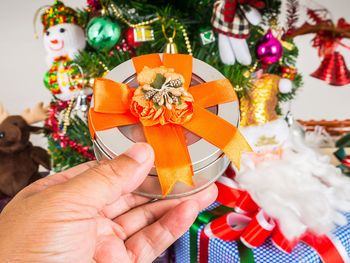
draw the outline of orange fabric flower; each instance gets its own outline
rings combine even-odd
[[[152,126],[158,124],[164,125],[169,123],[180,124],[187,122],[192,118],[193,112],[193,96],[187,92],[188,87],[183,87],[184,80],[183,76],[174,72],[174,69],[162,66],[157,68],[150,68],[146,67],[139,73],[137,78],[140,85],[135,91],[132,100],[130,109],[133,114],[138,117],[144,126]]]

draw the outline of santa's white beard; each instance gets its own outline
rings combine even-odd
[[[319,234],[327,233],[334,228],[335,224],[342,225],[347,223],[346,217],[339,211],[350,212],[350,179],[341,174],[340,170],[329,163],[329,157],[319,153],[305,145],[302,138],[290,136],[282,146],[283,152],[281,160],[270,160],[255,164],[248,154],[243,154],[241,170],[236,176],[236,180],[242,188],[248,191],[259,206],[269,215],[273,218],[277,219],[283,233],[289,240],[299,236],[307,229]]]

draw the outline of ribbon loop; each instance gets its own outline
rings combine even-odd
[[[300,238],[296,238],[292,240],[288,240],[283,234],[280,229],[278,225],[272,235],[272,241],[277,248],[282,251],[288,253],[290,253],[299,242],[300,240]]]
[[[275,227],[275,225],[274,221],[270,218],[261,210],[253,217],[253,218],[244,231],[240,238],[242,242],[243,243],[247,246],[251,248],[255,248],[261,245],[270,235]]]
[[[147,54],[149,55],[145,55],[134,57],[132,59],[136,73],[139,74],[144,68],[146,66],[150,68],[154,68],[158,67],[162,65],[161,59],[159,55],[160,54]]]
[[[244,230],[251,220],[251,218],[247,217],[247,216],[232,212],[231,212],[215,220],[210,224],[206,226],[206,230],[208,233],[212,233],[212,235],[226,241],[234,241],[239,239]],[[210,238],[210,234],[209,235],[207,234]]]
[[[241,156],[241,152],[245,151],[250,152],[252,151],[249,145],[246,141],[243,136],[237,128],[223,119],[208,111],[194,104],[193,107],[194,111],[194,115],[192,119],[186,123],[183,124],[184,127],[201,137],[206,139],[209,142],[222,150],[230,159],[235,166],[239,169],[240,167]]]
[[[230,81],[227,79],[217,80],[208,82],[194,86],[190,87],[189,91],[192,95],[197,105],[205,108],[225,103],[234,101],[238,101],[238,97],[233,88]],[[210,94],[210,96],[203,96],[203,94]]]
[[[133,95],[133,91],[127,84],[121,83],[117,83],[111,80],[107,79],[102,79],[98,78],[100,79],[95,79],[93,90],[94,94],[94,108],[95,112],[103,113],[116,114],[122,114],[128,112],[130,108],[130,102]]]
[[[245,214],[251,214],[255,213],[258,209],[259,207],[255,202],[247,191],[244,191],[240,196],[238,199],[234,208],[236,212],[242,213]]]
[[[218,193],[217,202],[224,205],[229,207],[234,208],[238,199],[242,194],[245,191],[238,189],[237,185],[233,180],[223,176],[216,181],[216,184],[218,189]]]

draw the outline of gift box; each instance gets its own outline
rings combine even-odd
[[[219,193],[217,201],[199,214],[195,222],[191,227],[174,245],[176,262],[202,263],[209,262],[302,262],[350,262],[349,256],[350,252],[350,224],[338,226],[328,234],[317,235],[306,229],[304,234],[293,240],[287,240],[279,228],[278,222],[266,215],[253,200],[248,192],[241,190],[231,178],[222,176],[217,182]],[[343,213],[349,223],[350,213]]]
[[[275,246],[269,237],[262,245],[252,250],[254,261],[252,261],[258,263],[275,262],[277,263],[282,262],[300,262],[317,263],[321,262],[320,257],[315,249],[301,242],[289,253],[282,251]],[[244,260],[244,252],[240,254],[239,246],[245,246],[235,241],[225,241],[218,238],[211,238],[209,242],[208,255],[208,262],[212,263],[225,262],[245,262],[243,263],[249,262]],[[187,262],[192,263],[196,261],[191,261],[190,252],[190,231],[187,231],[184,235],[175,242],[175,256],[176,262],[181,263]],[[345,253],[350,254],[350,244],[349,240],[350,234],[350,224],[342,227],[337,227],[332,233],[339,242]],[[203,225],[198,228],[197,235],[197,247],[199,247],[200,239],[200,234],[205,226]],[[218,206],[219,202],[217,202],[208,207],[208,210]],[[347,219],[350,220],[350,214],[346,214]],[[335,263],[336,261],[329,261]],[[198,249],[196,255],[198,255]]]
[[[225,170],[231,161],[239,166],[242,151],[251,151],[250,147],[237,128],[239,121],[239,105],[237,96],[230,82],[219,71],[207,64],[188,55],[178,54],[151,54],[133,58],[123,63],[112,70],[102,79],[95,79],[93,99],[89,113],[89,127],[97,160],[110,159],[121,154],[132,146],[133,142],[147,142],[153,147],[155,154],[155,166],[151,169],[150,174],[135,192],[148,197],[157,198],[173,198],[195,193],[213,183]]]

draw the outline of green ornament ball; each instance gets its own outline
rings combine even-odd
[[[104,51],[108,50],[114,46],[119,41],[121,33],[121,29],[119,24],[118,24],[108,17],[96,17],[89,22],[86,30],[86,34],[88,42],[92,47],[100,51]]]

